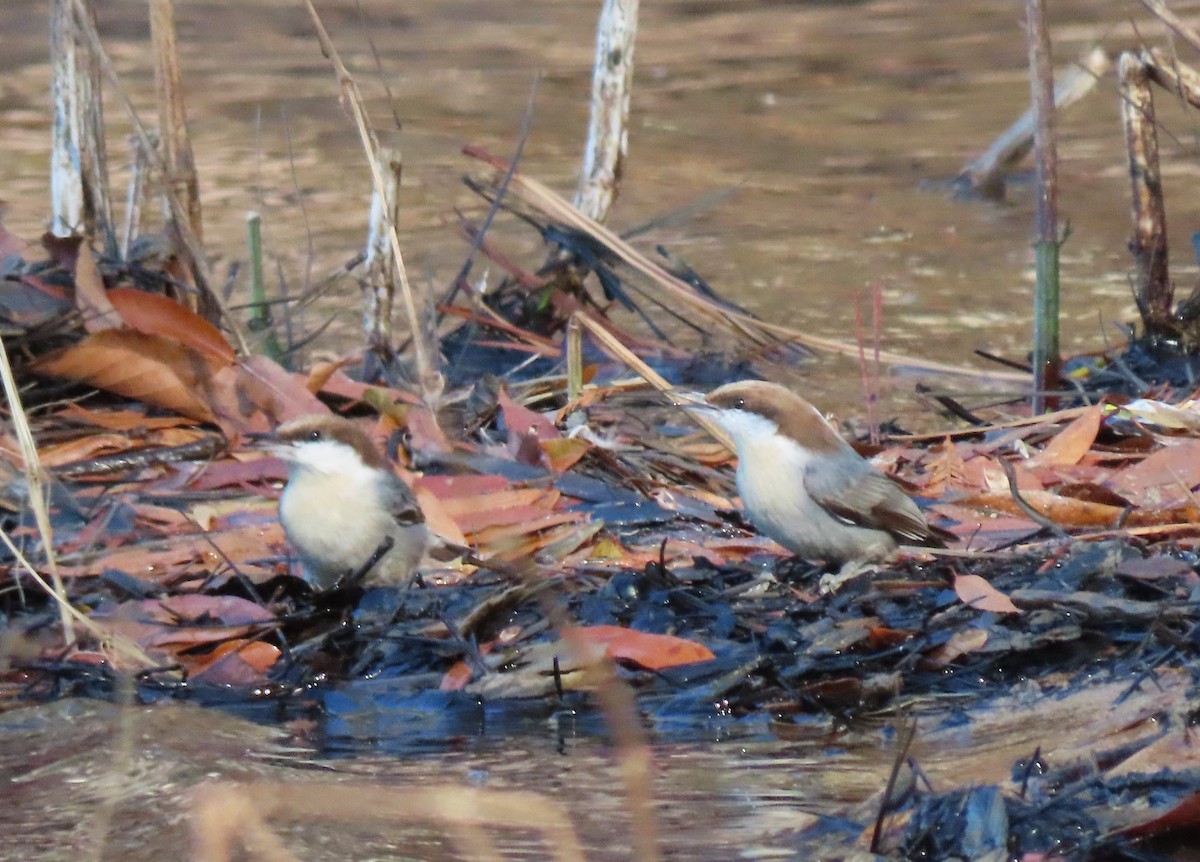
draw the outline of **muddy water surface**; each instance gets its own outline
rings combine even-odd
[[[1004,2],[879,2],[814,4],[675,2],[646,4],[639,37],[628,172],[611,224],[623,230],[717,190],[736,187],[734,196],[690,221],[640,237],[644,249],[663,241],[726,294],[772,319],[823,335],[853,339],[853,298],[877,283],[885,288],[885,346],[959,363],[976,347],[1021,356],[1028,340],[1031,281],[1031,192],[1027,182],[1014,186],[1007,204],[953,202],[932,180],[950,177],[1025,108],[1028,96],[1020,12]],[[586,117],[595,8],[585,3],[418,0],[404,4],[331,0],[318,6],[371,104],[375,124],[405,152],[403,239],[412,276],[443,285],[463,258],[454,207],[480,208],[458,180],[471,166],[458,152],[466,141],[511,153],[534,75],[542,75],[523,169],[567,194],[573,187]],[[219,263],[242,257],[245,212],[263,212],[268,246],[293,288],[343,262],[362,241],[370,183],[352,121],[337,103],[336,86],[301,3],[264,1],[182,3],[177,16],[209,248]],[[1121,340],[1114,324],[1129,320],[1128,195],[1115,82],[1110,75],[1093,95],[1061,118],[1062,212],[1072,231],[1064,253],[1064,342],[1075,351]],[[8,226],[35,236],[46,212],[47,75],[44,3],[10,0],[0,7],[6,49],[0,62],[0,195],[9,202]],[[1151,39],[1163,32],[1130,0],[1078,0],[1053,4],[1052,34],[1059,67],[1098,43],[1113,53],[1136,44],[1134,25]],[[1161,97],[1169,214],[1180,284],[1189,289],[1194,278],[1187,238],[1200,222],[1200,202],[1187,191],[1198,166],[1191,156],[1198,126]],[[124,83],[147,118],[154,104],[143,6],[135,3],[99,3],[102,32]],[[817,400],[850,409],[858,403],[857,372],[847,364],[826,363],[806,373],[803,384]],[[117,188],[123,187],[128,159],[123,111],[112,104],[112,159]],[[348,295],[332,343],[353,343],[357,325],[356,296]],[[527,231],[509,249],[531,249]]]

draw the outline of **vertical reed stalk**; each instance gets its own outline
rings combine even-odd
[[[1034,392],[1032,401],[1034,413],[1042,412],[1047,407],[1046,394],[1058,388],[1061,361],[1059,350],[1059,274],[1058,191],[1054,91],[1049,38],[1045,21],[1043,0],[1026,0],[1027,31],[1032,101],[1035,119],[1034,152],[1036,176],[1035,250],[1036,254],[1036,274],[1033,339]]]
[[[1135,296],[1147,335],[1164,335],[1173,332],[1173,288],[1170,281],[1165,207],[1163,198],[1154,107],[1148,68],[1141,58],[1131,53],[1124,53],[1119,59],[1118,74],[1122,116],[1125,128],[1131,187],[1131,211],[1134,230],[1129,244],[1136,264]]]
[[[80,16],[87,16],[89,24],[94,18],[91,6],[70,0],[54,0],[51,18],[52,97],[54,105],[51,152],[51,233],[61,238],[77,233],[88,238],[100,234],[107,254],[115,256],[118,250],[113,228],[109,195],[99,61],[83,39]]]
[[[604,0],[597,28],[589,127],[582,171],[572,205],[597,222],[603,223],[616,197],[628,148],[628,120],[633,71],[633,60],[638,18],[638,0]]]
[[[366,274],[363,282],[364,298],[364,334],[369,349],[384,359],[393,353],[395,347],[392,320],[395,292],[396,263],[389,238],[390,227],[397,222],[399,211],[399,193],[403,168],[401,151],[388,147],[380,147],[376,157],[380,165],[384,184],[382,188],[373,187],[365,264]]]
[[[164,206],[169,231],[174,237],[182,233],[176,217],[180,215],[187,220],[187,228],[199,246],[203,246],[203,231],[198,181],[190,140],[178,53],[173,0],[150,0],[151,33],[155,60],[155,76],[163,168],[163,183],[178,202],[180,213],[169,202]],[[219,310],[204,291],[196,292],[197,310],[207,319],[216,321]],[[196,268],[194,261],[187,260],[188,268],[194,272]]]

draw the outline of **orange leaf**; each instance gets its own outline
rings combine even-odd
[[[209,421],[214,417],[206,394],[211,388],[214,362],[190,348],[171,339],[139,333],[126,327],[94,333],[68,347],[42,357],[29,367],[37,373],[73,380],[202,420]]]
[[[673,636],[647,633],[610,625],[566,627],[561,634],[578,647],[603,647],[606,656],[611,659],[630,662],[649,670],[660,670],[677,666],[712,660],[716,657],[709,648],[697,642]]]
[[[591,449],[591,444],[581,438],[555,438],[540,441],[540,446],[552,471],[559,473],[564,472],[577,463]]]
[[[1000,613],[1021,613],[1020,609],[1015,606],[1010,598],[993,587],[982,577],[975,575],[955,575],[954,588],[957,595],[964,604],[979,610]]]
[[[1093,406],[1066,426],[1036,455],[1031,460],[1032,464],[1040,466],[1067,466],[1076,464],[1090,451],[1099,430],[1105,404],[1101,402]]]
[[[473,672],[471,665],[464,660],[459,660],[445,672],[439,686],[440,691],[461,691],[468,685],[472,678]]]
[[[1108,528],[1115,524],[1125,511],[1121,508],[1059,495],[1048,491],[1023,490],[1020,495],[1034,510],[1063,527],[1085,527]],[[962,505],[989,509],[1023,517],[1023,512],[1009,493],[983,492],[958,502]]]

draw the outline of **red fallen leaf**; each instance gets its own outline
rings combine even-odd
[[[181,594],[160,599],[148,600],[142,603],[150,618],[163,622],[174,622],[179,624],[210,623],[232,626],[275,621],[275,616],[270,610],[248,600],[233,596],[213,596],[201,594]]]
[[[267,680],[267,672],[280,659],[281,651],[273,645],[260,641],[250,641],[238,638],[221,644],[208,656],[204,656],[197,666],[190,661],[186,662],[191,670],[190,678],[194,681],[202,681],[209,684],[243,688],[258,685]]]
[[[115,288],[107,292],[108,299],[128,327],[144,334],[161,336],[185,345],[221,365],[231,365],[237,356],[233,348],[218,329],[195,312],[164,296],[128,288]]]
[[[414,488],[426,488],[436,497],[445,500],[461,497],[481,495],[507,490],[511,484],[505,477],[493,474],[466,474],[462,475],[427,475],[417,478],[414,482]]]
[[[1157,506],[1166,504],[1188,502],[1191,498],[1190,490],[1200,485],[1200,439],[1184,439],[1166,446],[1151,454],[1137,464],[1115,474],[1110,483],[1115,491],[1140,506]]]
[[[540,459],[541,451],[539,444],[562,436],[548,417],[516,403],[502,386],[498,396],[498,403],[501,408],[508,434],[508,448],[516,460],[522,463],[536,464]]]
[[[405,423],[411,437],[411,446],[415,451],[426,452],[449,452],[453,450],[453,445],[439,425],[435,416],[424,405],[414,405],[408,410]]]
[[[954,589],[960,600],[965,604],[978,610],[1002,613],[1021,613],[1020,609],[1015,606],[1010,598],[993,587],[982,577],[975,575],[954,575]]]
[[[243,358],[235,364],[219,369],[213,378],[210,401],[215,420],[229,436],[249,431],[265,432],[284,422],[315,413],[328,413],[329,409],[306,388],[304,377],[287,371],[267,356],[255,355]]]
[[[1063,496],[1047,491],[1032,490],[1027,491],[1021,490],[1021,496],[1034,510],[1063,527],[1089,527],[1101,529],[1111,528],[1124,515],[1124,509]],[[993,510],[1019,516],[1024,514],[1009,492],[992,491],[979,493],[959,501],[960,505]]]
[[[1148,821],[1119,830],[1116,834],[1127,838],[1138,839],[1181,829],[1195,830],[1200,824],[1200,794],[1192,794],[1181,801],[1167,812]]]
[[[187,488],[192,491],[213,490],[232,487],[241,487],[266,481],[285,481],[288,475],[287,465],[280,459],[272,456],[245,461],[226,459],[209,464],[192,480],[187,483]]]
[[[1101,402],[1093,406],[1066,426],[1038,453],[1031,459],[1031,463],[1040,466],[1063,466],[1076,464],[1090,451],[1100,427],[1105,404]]]
[[[1076,482],[1059,485],[1055,490],[1060,496],[1069,497],[1087,502],[1116,507],[1125,508],[1132,505],[1130,501],[1108,488],[1091,482]]]
[[[608,658],[618,661],[627,661],[649,670],[660,670],[677,666],[712,660],[716,657],[709,648],[697,642],[673,636],[647,633],[610,625],[566,627],[561,634],[575,646],[583,649],[601,647]]]
[[[1131,559],[1120,562],[1114,570],[1115,574],[1138,580],[1148,581],[1168,577],[1176,577],[1194,573],[1192,566],[1177,558],[1159,555],[1141,559]]]
[[[464,689],[471,681],[473,674],[473,667],[465,660],[460,660],[445,672],[439,687],[440,691],[458,691]],[[488,655],[493,651],[496,641],[492,641],[478,645],[478,650],[481,655]]]
[[[139,333],[127,327],[93,333],[77,343],[38,359],[28,367],[34,372],[80,382],[205,421],[210,421],[214,418],[207,394],[211,390],[217,363],[183,344],[164,337]]]

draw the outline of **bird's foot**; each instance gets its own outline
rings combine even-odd
[[[864,561],[849,561],[843,565],[837,573],[827,573],[822,575],[818,583],[818,594],[823,595],[830,595],[838,591],[843,584],[858,577],[873,573],[878,570],[878,564]]]

